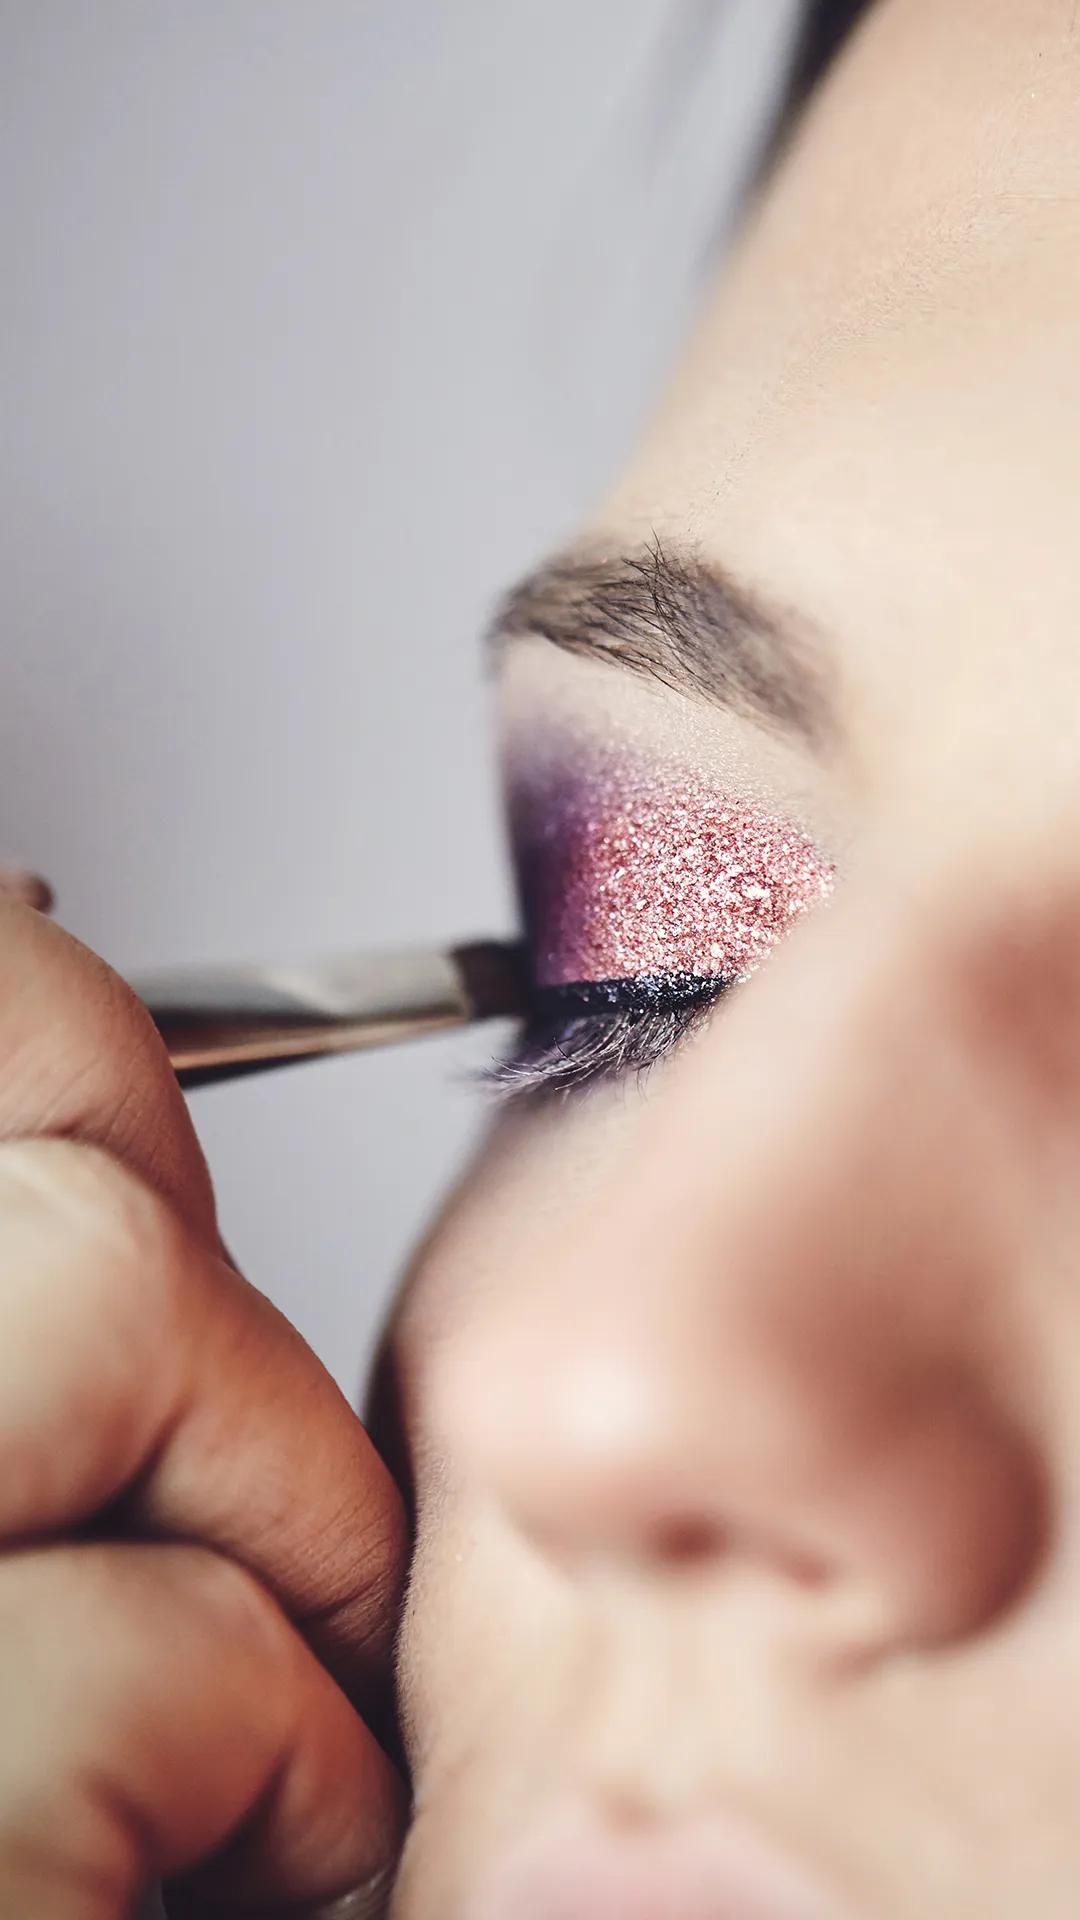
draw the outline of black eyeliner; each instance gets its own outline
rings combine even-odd
[[[495,1064],[487,1077],[511,1097],[542,1097],[546,1094],[568,1094],[589,1085],[644,1073],[675,1048],[733,982],[720,976],[706,976],[674,971],[616,979],[570,982],[528,989],[526,1016],[511,1054]]]
[[[709,1004],[734,982],[721,975],[705,976],[679,970],[600,980],[586,980],[529,987],[527,995],[528,1015],[537,1020],[570,1020],[575,1018],[668,1013]]]

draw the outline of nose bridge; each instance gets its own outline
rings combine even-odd
[[[718,1009],[707,1033],[664,1073],[583,1215],[565,1224],[555,1257],[552,1339],[555,1372],[576,1375],[605,1355],[608,1373],[639,1367],[643,1377],[722,1378],[729,1408],[745,1399],[761,1406],[761,1452],[809,1392],[818,1401],[811,1452],[821,1449],[848,1409],[871,1397],[880,1409],[913,1370],[955,1373],[970,1364],[1011,1236],[1012,1154],[987,1103],[976,1051],[952,1022],[961,982],[942,978],[946,964],[932,910],[921,938],[910,906],[894,926],[875,902],[862,924],[853,916],[821,923]],[[579,1330],[572,1347],[562,1335],[568,1322]]]
[[[561,1553],[600,1550],[649,1564],[672,1557],[750,1556],[787,1578],[811,1573],[870,1586],[901,1634],[947,1636],[994,1611],[1033,1561],[1043,1509],[1038,1463],[984,1358],[1013,1234],[1011,1164],[966,1040],[951,1024],[953,984],[941,982],[939,933],[909,906],[904,927],[847,913],[802,935],[714,1019],[708,1032],[662,1075],[588,1209],[547,1246],[524,1317],[516,1309],[488,1352],[478,1455],[499,1497],[523,1528]]]

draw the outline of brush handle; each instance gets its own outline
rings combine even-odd
[[[132,980],[133,988],[147,1006],[165,1042],[182,1087],[189,1088],[305,1060],[397,1043],[517,1010],[516,948],[484,941],[446,951],[430,949],[342,956],[302,966],[243,965],[177,967]]]

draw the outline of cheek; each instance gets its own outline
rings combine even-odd
[[[453,1771],[456,1755],[497,1739],[516,1752],[527,1729],[537,1732],[554,1705],[553,1674],[564,1661],[572,1663],[579,1627],[563,1584],[502,1517],[456,1429],[457,1384],[493,1323],[542,1291],[552,1249],[569,1215],[592,1208],[604,1182],[628,1148],[627,1133],[643,1103],[599,1099],[559,1107],[557,1114],[502,1115],[429,1237],[402,1292],[390,1331],[389,1351],[416,1505],[417,1537],[407,1605],[399,1642],[399,1687],[403,1730],[414,1776],[423,1783]]]
[[[517,1534],[477,1485],[456,1483],[437,1464],[419,1493],[417,1541],[407,1604],[399,1636],[398,1675],[401,1721],[413,1779],[423,1791],[494,1749],[508,1754],[534,1748],[544,1726],[562,1727],[580,1651],[583,1624],[572,1588]]]
[[[460,1812],[465,1832],[481,1820],[504,1821],[517,1810],[499,1801],[522,1777],[522,1755],[529,1756],[525,1775],[535,1784],[549,1743],[556,1778],[562,1737],[578,1686],[583,1622],[570,1585],[514,1530],[481,1480],[461,1460],[450,1437],[425,1425],[423,1405],[411,1436],[416,1502],[416,1537],[406,1605],[398,1637],[397,1674],[400,1722],[417,1808],[434,1801],[441,1828]],[[436,1352],[428,1352],[414,1369],[438,1400],[453,1394]],[[512,1762],[505,1779],[490,1766],[493,1754]]]
[[[631,1089],[601,1086],[569,1101],[501,1108],[471,1163],[443,1207],[402,1288],[392,1321],[393,1346],[408,1383],[413,1445],[430,1444],[445,1454],[444,1439],[431,1431],[432,1410],[448,1355],[482,1332],[492,1314],[533,1293],[574,1217],[591,1213],[621,1169],[633,1167],[644,1119],[667,1085],[667,1068],[662,1063],[646,1083]]]

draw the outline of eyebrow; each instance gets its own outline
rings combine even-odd
[[[519,637],[540,636],[568,652],[608,662],[792,735],[822,754],[834,744],[838,731],[835,691],[821,641],[795,616],[772,610],[719,567],[668,549],[656,537],[642,548],[618,554],[574,549],[547,561],[510,590],[497,610],[489,632],[496,649]]]

